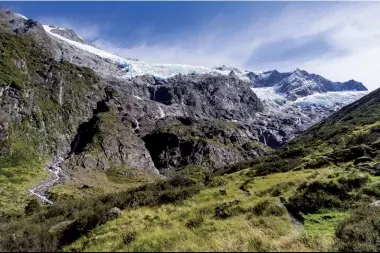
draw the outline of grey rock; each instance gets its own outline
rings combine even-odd
[[[374,202],[370,204],[370,206],[379,207],[380,207],[380,200],[376,200],[378,201],[374,201]]]
[[[106,218],[107,220],[107,221],[115,219],[121,216],[121,214],[122,214],[120,209],[116,207],[112,207],[114,208],[110,209],[108,214]]]

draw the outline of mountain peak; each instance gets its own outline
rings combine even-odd
[[[52,24],[47,27],[51,28],[53,28],[49,31],[53,33],[61,36],[72,41],[75,41],[83,44],[92,46],[96,48],[98,48],[97,46],[86,41],[83,38],[76,34],[76,33],[73,29],[60,27],[55,25],[52,25]]]

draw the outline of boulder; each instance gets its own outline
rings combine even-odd
[[[107,221],[115,219],[121,216],[122,213],[120,209],[116,207],[113,207],[113,208],[109,210],[108,214],[106,220],[107,218]]]

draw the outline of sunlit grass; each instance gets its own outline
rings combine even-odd
[[[239,187],[250,178],[245,175],[247,170],[240,171],[232,174],[223,176],[228,183],[223,186],[208,188],[191,198],[180,203],[164,205],[153,207],[140,207],[123,211],[121,217],[97,228],[89,235],[81,238],[63,250],[68,251],[74,250],[85,251],[285,251],[312,251],[315,243],[304,234],[294,231],[291,225],[290,220],[286,212],[279,216],[269,215],[258,216],[248,210],[261,201],[267,199],[274,203],[279,203],[278,197],[272,196],[268,190],[286,182],[294,182],[291,187],[286,190],[285,196],[294,192],[298,185],[311,177],[315,178],[324,177],[336,171],[331,168],[315,170],[294,171],[253,178],[245,187],[251,193],[248,197]],[[215,207],[223,203],[228,203],[233,201],[240,201],[238,205],[241,211],[225,219],[218,219],[215,215]],[[194,227],[188,226],[189,222],[199,217],[199,221]],[[228,193],[224,196],[218,192],[222,188]],[[134,240],[127,240],[131,234]]]

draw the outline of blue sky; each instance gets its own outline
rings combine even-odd
[[[108,51],[126,57],[137,58],[149,62],[190,64],[211,66],[226,65],[251,70],[262,70],[277,69],[281,71],[287,71],[299,68],[322,75],[336,81],[343,81],[351,79],[359,80],[372,89],[380,86],[378,71],[380,67],[380,3],[362,2],[1,2],[1,6],[8,7],[26,16],[37,20],[45,24],[53,24],[74,29],[81,36]]]

